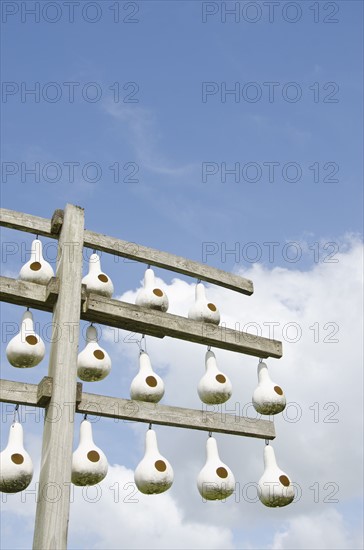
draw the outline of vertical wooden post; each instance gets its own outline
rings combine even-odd
[[[78,349],[82,271],[83,236],[84,232],[84,213],[82,208],[67,204],[64,213],[64,218],[59,240],[59,250],[56,275],[59,279],[59,295],[53,310],[53,328],[49,367],[49,376],[53,378],[53,389],[50,402],[46,409],[43,437],[42,455],[33,546],[33,550],[63,550],[67,548],[67,537],[69,517],[72,449],[73,442],[77,373],[76,368]]]

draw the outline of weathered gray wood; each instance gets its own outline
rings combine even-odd
[[[220,412],[213,412],[205,409],[197,410],[143,402],[82,392],[82,385],[77,382],[77,389],[78,397],[76,407],[78,413],[94,415],[104,417],[191,429],[266,439],[275,439],[274,423],[268,420],[248,418]],[[1,380],[0,401],[44,407],[43,400],[36,401],[37,391],[43,394],[43,399],[49,399],[52,388],[52,379],[46,376],[39,385]]]
[[[160,338],[167,336],[227,350],[263,358],[271,357],[280,358],[282,354],[282,342],[257,336],[248,333],[210,324],[193,321],[187,318],[161,312],[147,310],[138,306],[117,300],[108,299],[94,294],[87,295],[83,287],[81,297],[81,319]],[[14,304],[27,306],[48,311],[52,310],[51,305],[54,301],[57,294],[57,281],[52,279],[49,284],[49,289],[48,293],[42,285],[5,278],[0,278],[0,298]]]
[[[237,352],[264,358],[271,357],[280,358],[282,354],[282,342],[256,336],[248,333],[206,323],[202,323],[167,313],[147,310],[131,304],[98,296],[94,294],[90,294],[83,306],[82,319],[144,334],[149,334],[162,337],[167,336]]]
[[[46,311],[52,311],[54,305],[57,299],[58,294],[59,282],[56,278],[52,278],[49,282],[47,286],[5,277],[0,277],[0,300],[6,302],[21,306],[30,307]]]
[[[252,281],[207,265],[178,256],[134,243],[96,233],[85,229],[84,240],[85,246],[94,249],[166,269],[189,276],[227,288],[250,296],[254,291]]]
[[[74,413],[76,402],[76,391],[77,363],[81,293],[83,237],[84,225],[84,209],[71,205],[66,205],[64,219],[59,239],[59,248],[56,275],[59,280],[59,289],[58,298],[53,311],[53,325],[52,344],[49,363],[49,375],[53,380],[52,396],[49,404],[46,408],[43,436],[42,456],[35,525],[33,548],[37,550],[64,550],[67,546],[67,535],[69,515]],[[57,498],[60,490],[61,497]]]
[[[37,396],[37,406],[42,407],[46,407],[49,403],[51,398],[53,386],[53,381],[51,377],[44,377],[38,385]]]
[[[130,400],[87,393],[82,393],[82,400],[77,406],[77,412],[101,416],[176,427],[192,429],[266,439],[275,439],[274,423],[272,421],[242,417],[223,413],[204,410],[196,410]]]
[[[64,218],[64,211],[60,209],[56,209],[51,219],[51,231],[53,235],[58,235],[62,226]]]
[[[40,235],[41,236],[51,237],[55,238],[57,236],[52,234],[51,227],[51,220],[28,214],[11,210],[0,208],[0,225],[6,227],[31,233]]]
[[[87,247],[165,269],[199,279],[233,290],[246,295],[251,295],[254,291],[253,284],[251,280],[221,270],[213,267],[172,254],[130,242],[85,230],[84,235],[84,245]],[[6,209],[0,209],[0,225],[7,227],[37,234],[48,237],[58,238],[57,232],[62,222],[60,211],[56,210],[54,219],[50,220]]]

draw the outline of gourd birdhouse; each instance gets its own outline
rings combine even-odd
[[[105,454],[95,444],[93,440],[92,429],[92,425],[88,420],[84,419],[81,423],[80,428],[80,435],[79,446],[74,452],[72,458],[72,474],[71,479],[73,484],[80,486],[94,485],[100,482],[106,477],[108,470],[108,463]]]
[[[23,429],[20,423],[14,421],[10,428],[7,447],[0,453],[0,491],[7,493],[16,493],[25,490],[29,485],[33,476],[33,465],[30,457],[23,445]]]
[[[153,371],[149,356],[145,351],[141,351],[139,357],[139,371],[131,383],[130,392],[131,399],[156,403],[160,401],[164,394],[164,384],[162,379]]]
[[[155,276],[153,271],[150,267],[145,271],[144,278],[144,282],[143,287],[138,292],[136,298],[136,305],[150,309],[165,312],[168,310],[169,305],[169,301],[167,296],[163,290],[157,287],[155,280]]]
[[[205,361],[205,368],[206,370],[204,375],[199,382],[197,390],[200,398],[203,403],[210,404],[220,404],[225,402],[232,396],[232,385],[229,379],[219,370],[217,366],[215,354],[210,350],[206,352]]]
[[[30,260],[23,265],[19,273],[19,279],[34,283],[46,285],[54,275],[53,267],[43,258],[42,247],[42,242],[36,238],[32,243]]]
[[[112,297],[114,290],[113,284],[110,278],[106,274],[102,272],[101,267],[101,263],[99,255],[95,253],[90,255],[89,264],[89,271],[87,275],[82,279],[82,284],[85,284],[88,292],[93,293],[110,298]]]
[[[205,294],[205,286],[201,283],[197,283],[195,290],[195,300],[194,304],[190,308],[188,314],[188,318],[194,320],[213,324],[218,325],[220,321],[220,314],[217,307],[214,303],[208,301]]]
[[[205,465],[200,472],[197,479],[197,485],[201,496],[207,500],[222,500],[228,497],[234,492],[235,486],[235,479],[233,474],[228,466],[222,462],[219,456],[216,439],[211,436],[207,439],[206,447],[207,459]]]
[[[39,364],[45,356],[45,346],[40,336],[35,333],[32,313],[29,311],[25,311],[23,315],[19,333],[11,339],[6,348],[6,353],[9,363],[13,366],[19,368],[30,368]]]
[[[265,362],[260,361],[258,365],[258,385],[253,394],[252,401],[255,410],[261,414],[268,415],[274,415],[283,411],[286,406],[286,398],[281,387],[279,386],[270,379],[267,366]]]
[[[99,381],[105,378],[110,373],[111,367],[111,359],[107,352],[99,346],[96,328],[92,325],[87,328],[86,335],[86,347],[79,353],[77,363],[77,372],[78,376],[81,380],[90,382]]]
[[[258,495],[261,502],[268,507],[282,507],[291,503],[294,498],[294,489],[288,476],[279,468],[277,464],[273,447],[267,444],[264,449],[264,472],[258,483]]]
[[[134,474],[135,482],[140,492],[150,495],[151,494],[159,494],[164,492],[170,488],[173,482],[174,477],[173,470],[169,462],[160,453],[158,447],[156,434],[154,430],[150,429],[146,432],[145,445],[145,453],[144,457],[137,467]]]

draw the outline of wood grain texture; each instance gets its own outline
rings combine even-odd
[[[77,390],[79,394],[76,406],[77,413],[88,414],[103,417],[141,422],[167,426],[243,436],[266,439],[275,439],[274,423],[268,420],[248,418],[220,412],[213,412],[205,407],[199,410],[149,403],[120,398],[82,392],[82,385],[77,382]],[[46,376],[38,385],[2,380],[0,382],[0,400],[5,402],[44,407],[43,402],[39,397],[42,393],[42,399],[50,399],[52,387],[52,379]]]

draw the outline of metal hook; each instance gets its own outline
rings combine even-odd
[[[208,345],[207,347],[207,351],[210,351],[211,349],[211,345]]]
[[[36,236],[37,241],[39,236],[37,233]]]
[[[209,437],[212,437],[212,433],[213,432],[209,431]]]
[[[149,423],[149,428],[147,429],[151,430],[152,428],[152,423]]]
[[[85,414],[84,415],[84,420],[87,420],[87,415],[88,417],[87,413]]]
[[[263,362],[263,358],[259,358],[259,364]]]
[[[30,309],[31,308],[27,307],[27,311],[30,311]]]
[[[265,444],[268,445],[269,445],[269,440],[267,439],[265,439]]]
[[[140,340],[141,341],[137,341],[137,344],[139,348],[140,353],[142,353],[146,352],[146,339],[145,334],[143,334]],[[143,343],[143,339],[144,341],[144,346]]]
[[[93,254],[96,254],[96,249],[93,249]]]
[[[197,280],[196,284],[197,284],[201,283],[201,279],[197,279],[196,282]]]
[[[19,404],[16,404],[14,410],[14,415],[13,422],[17,421],[16,420],[16,416],[18,416],[18,421],[20,421],[19,412]]]
[[[150,269],[151,268],[151,264],[147,264],[147,269]]]

